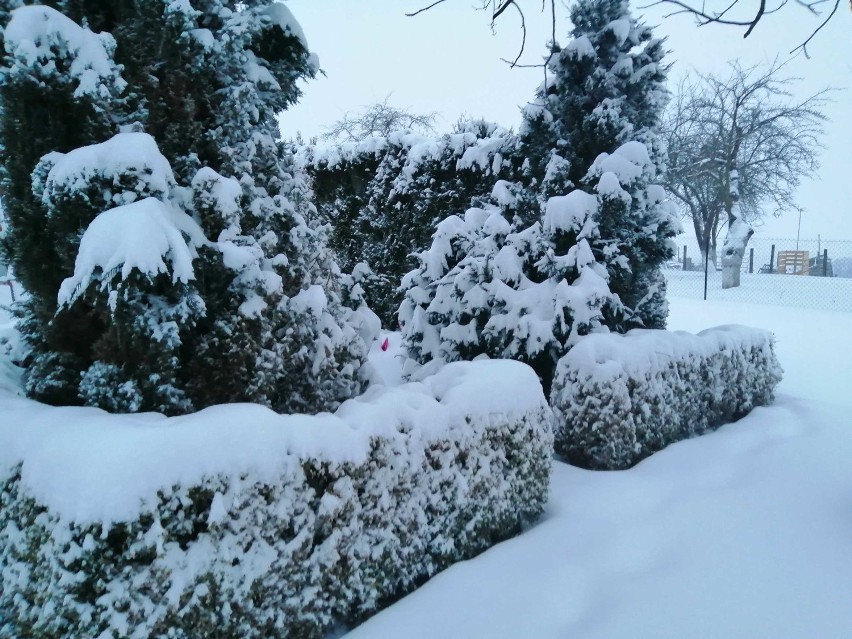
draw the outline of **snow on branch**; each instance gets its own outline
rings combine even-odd
[[[166,261],[170,262],[173,281],[186,283],[195,277],[192,265],[193,253],[184,239],[174,218],[185,214],[154,198],[147,198],[140,201],[114,208],[98,215],[83,234],[75,264],[74,274],[63,281],[58,294],[58,305],[71,305],[93,279],[97,278],[96,271],[105,274],[117,273],[120,269],[122,279],[126,279],[135,268],[145,275],[152,276],[169,272]]]
[[[21,7],[15,10],[3,33],[5,48],[11,59],[9,74],[13,76],[34,76],[40,80],[61,75],[59,69],[68,64],[68,74],[78,83],[73,96],[78,97],[106,98],[125,89],[126,83],[120,76],[121,67],[112,60],[117,45],[112,35],[105,33],[95,34],[87,28],[82,27],[53,8],[38,5]]]
[[[50,198],[60,192],[65,194],[86,189],[94,179],[101,178],[116,184],[118,176],[131,175],[140,182],[135,188],[140,191],[163,198],[168,195],[176,183],[170,164],[160,152],[156,142],[150,134],[139,132],[127,132],[118,134],[104,142],[75,149],[65,154],[54,153],[47,156],[53,164],[46,178],[43,199]],[[115,204],[126,204],[136,199],[136,190],[115,194]]]

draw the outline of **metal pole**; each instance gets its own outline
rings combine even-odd
[[[681,270],[686,271],[687,269],[687,247],[688,246],[684,245],[683,250],[683,269]]]
[[[708,284],[709,254],[710,240],[710,235],[708,231],[705,246],[705,254],[704,277],[704,294],[703,298],[706,302],[707,298]]]
[[[796,246],[796,251],[800,250],[799,249],[799,242],[801,223],[801,218],[802,212],[800,208],[799,212],[798,221],[797,235]]]
[[[775,248],[775,244],[771,244],[771,253],[769,267],[769,272],[770,274],[774,273]]]
[[[828,250],[826,249],[824,250],[823,259],[823,276],[826,277],[827,275]]]
[[[750,248],[749,269],[749,273],[753,275],[754,257],[754,247]]]

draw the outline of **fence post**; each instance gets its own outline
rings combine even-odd
[[[754,247],[750,248],[749,269],[748,273],[753,274],[754,258]]]
[[[824,249],[823,262],[823,277],[827,276],[828,249]]]
[[[770,274],[774,273],[774,269],[775,249],[775,244],[771,244],[771,253],[769,265],[769,272]]]
[[[684,245],[683,250],[683,266],[682,270],[685,271],[687,270],[687,247],[688,246]]]

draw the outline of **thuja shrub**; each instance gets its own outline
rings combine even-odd
[[[321,637],[337,624],[353,624],[414,588],[436,572],[513,535],[542,512],[547,496],[552,447],[551,413],[534,372],[518,362],[480,361],[449,365],[430,379],[394,389],[377,389],[342,406],[336,414],[280,416],[259,405],[217,406],[189,416],[169,418],[153,414],[115,416],[95,409],[35,407],[31,401],[0,396],[0,409],[14,417],[0,426],[0,636],[52,638],[250,638]]]
[[[584,337],[558,364],[551,399],[554,415],[555,451],[571,464],[593,469],[625,469],[674,442],[702,434],[746,415],[755,407],[770,404],[783,372],[774,353],[774,338],[768,331],[740,326],[725,326],[707,330],[695,335],[687,333],[637,329],[624,334],[595,334]]]

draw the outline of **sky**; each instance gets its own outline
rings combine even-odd
[[[323,75],[304,84],[302,100],[282,116],[282,132],[287,138],[299,131],[306,137],[322,134],[334,120],[390,96],[390,104],[420,113],[438,113],[438,130],[448,130],[461,114],[488,119],[515,129],[521,123],[520,108],[531,99],[543,76],[540,68],[512,68],[500,58],[515,58],[521,43],[521,28],[516,14],[505,12],[492,31],[489,14],[479,9],[480,0],[448,0],[415,17],[404,16],[430,3],[418,0],[323,0],[288,0],[287,4],[304,29],[312,51],[318,54]],[[852,176],[852,52],[848,45],[852,28],[852,10],[842,1],[837,14],[808,46],[809,59],[800,54],[787,63],[788,74],[799,78],[794,95],[803,98],[829,86],[836,90],[825,112],[827,119],[819,174],[815,179],[803,178],[797,199],[802,209],[800,237],[852,241],[852,198],[848,192]],[[746,40],[742,28],[717,25],[698,26],[687,16],[665,17],[666,9],[632,3],[632,11],[667,39],[672,81],[688,71],[724,73],[728,61],[735,59],[748,66],[790,57],[789,52],[810,35],[820,21],[794,2],[764,19]],[[540,13],[541,4],[535,0],[518,0],[525,11],[528,32],[523,64],[540,63],[551,28],[549,14]],[[794,213],[756,227],[756,238],[796,238],[800,218]],[[557,41],[565,45],[570,25],[564,3],[557,0]],[[756,0],[739,0],[751,12]]]

